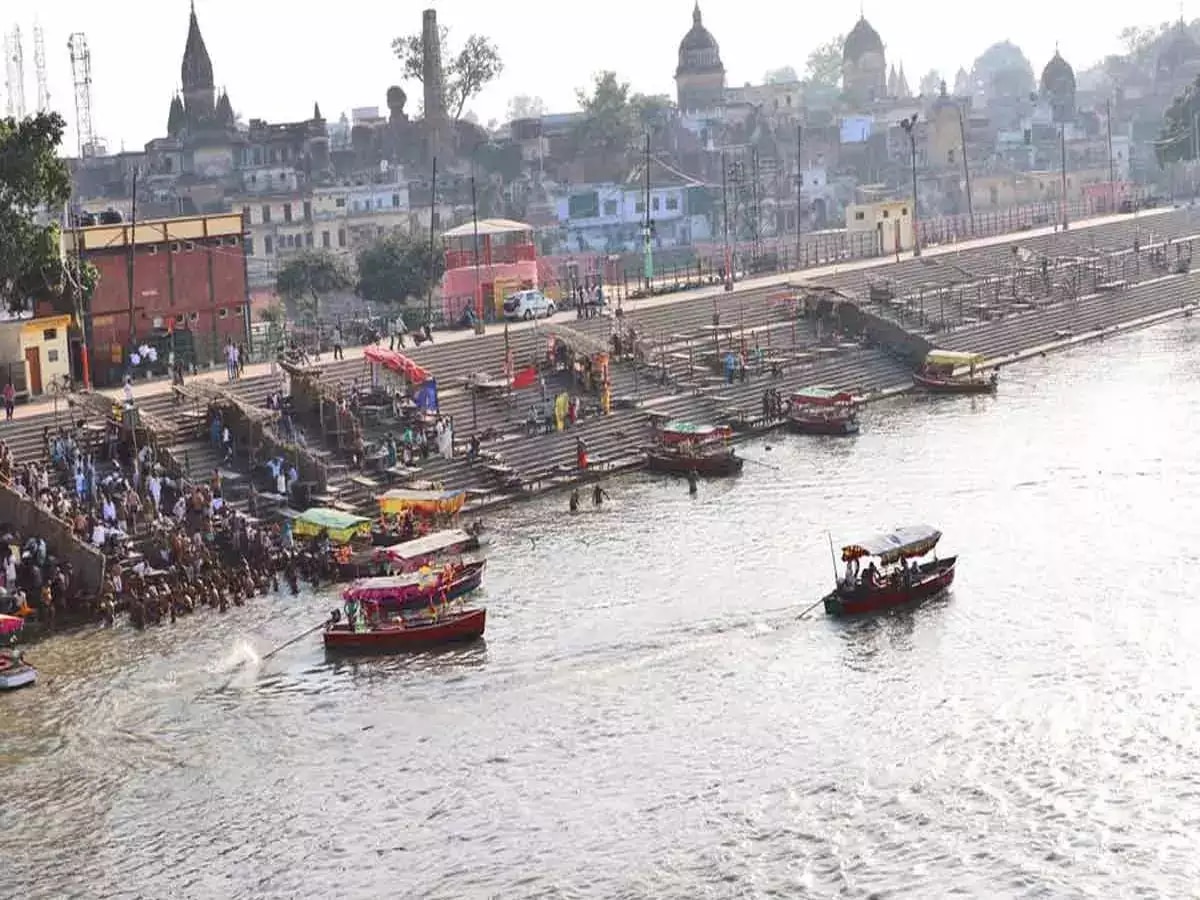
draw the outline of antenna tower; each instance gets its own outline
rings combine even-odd
[[[95,155],[96,145],[92,122],[91,99],[91,69],[90,54],[85,33],[79,32],[71,35],[68,41],[68,47],[70,51],[74,87],[79,153],[80,157]]]
[[[4,47],[6,67],[6,84],[8,97],[7,116],[22,120],[25,116],[24,79],[23,55],[19,25],[5,36]]]
[[[34,59],[37,88],[37,111],[42,114],[50,111],[50,96],[48,86],[47,70],[43,31],[39,23],[35,22],[33,29],[34,53]]]

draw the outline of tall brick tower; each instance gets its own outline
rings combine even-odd
[[[430,159],[442,154],[447,136],[447,128],[444,89],[444,75],[441,56],[440,37],[435,9],[426,9],[423,13],[422,47],[423,52],[424,121]]]

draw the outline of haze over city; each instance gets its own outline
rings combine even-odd
[[[402,82],[400,66],[389,48],[392,38],[420,30],[420,9],[431,5],[451,31],[450,50],[470,33],[482,33],[497,43],[506,69],[469,107],[482,121],[503,120],[510,97],[523,94],[541,97],[551,112],[575,109],[575,89],[589,84],[594,72],[612,68],[642,92],[673,94],[677,44],[691,23],[692,0],[673,0],[652,4],[617,0],[587,11],[539,0],[523,3],[517,16],[511,6],[465,1],[402,5],[364,0],[346,0],[333,9],[301,15],[296,9],[237,3],[226,0],[198,0],[195,6],[208,45],[218,86],[227,89],[238,116],[288,122],[309,116],[315,100],[331,119],[356,106],[384,106],[386,86]],[[1038,72],[1057,47],[1079,72],[1120,47],[1119,30],[1130,25],[1150,26],[1195,13],[1171,0],[1093,6],[1082,17],[1076,4],[1039,4],[1029,0],[966,7],[950,0],[930,0],[915,7],[869,1],[861,9],[884,39],[889,61],[903,64],[912,86],[933,67],[949,79],[997,40],[1009,39],[1020,45]],[[45,35],[51,102],[70,122],[65,147],[75,146],[73,97],[67,39],[71,32],[84,31],[92,51],[94,125],[111,150],[135,148],[164,133],[169,100],[179,86],[179,59],[187,32],[188,4],[183,0],[166,3],[132,0],[117,17],[108,9],[74,0],[60,0],[40,23]],[[708,0],[701,4],[705,24],[719,42],[730,85],[760,82],[766,70],[789,65],[802,72],[808,52],[851,28],[860,11],[851,4],[781,5],[758,0]],[[18,24],[24,33],[27,107],[36,97],[31,36],[33,8],[9,7],[0,26],[6,32]],[[412,97],[420,95],[413,85],[404,84]]]

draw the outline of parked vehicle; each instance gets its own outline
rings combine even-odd
[[[508,296],[504,301],[503,310],[505,318],[512,320],[519,319],[527,320],[540,317],[552,317],[556,311],[555,303],[549,299],[539,290],[533,289],[519,291]]]

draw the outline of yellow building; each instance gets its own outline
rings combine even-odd
[[[868,203],[851,204],[846,207],[847,232],[851,234],[877,233],[881,252],[885,254],[902,252],[913,248],[913,224],[910,199],[885,200]]]
[[[65,315],[27,319],[14,319],[0,322],[0,361],[6,370],[3,374],[4,380],[11,379],[18,392],[24,391],[31,397],[48,392],[53,384],[65,384],[70,374],[68,333],[72,317]]]

